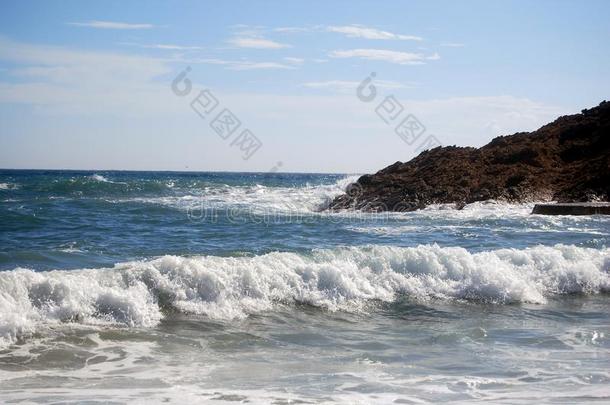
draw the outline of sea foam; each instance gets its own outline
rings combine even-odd
[[[112,268],[38,272],[27,269],[17,269],[0,273],[0,341],[4,345],[58,323],[70,322],[137,327],[150,327],[158,324],[167,313],[177,311],[226,320],[244,317],[286,305],[305,304],[331,311],[363,311],[372,302],[390,302],[405,296],[415,299],[455,299],[497,303],[545,303],[550,296],[573,293],[590,294],[610,291],[610,248],[601,250],[565,245],[539,246],[522,250],[510,249],[471,253],[462,248],[424,245],[408,248],[383,246],[351,247],[314,251],[309,254],[278,252],[252,257],[188,257],[164,256],[153,260],[121,263]]]
[[[92,174],[94,175],[89,176],[89,178],[96,181],[101,182],[103,182],[108,183],[112,181],[110,181],[105,177],[101,175],[97,174]]]
[[[13,190],[18,188],[20,187],[16,184],[10,183],[0,183],[0,190]]]
[[[190,189],[188,194],[182,195],[155,197],[140,197],[125,199],[115,199],[111,201],[121,203],[136,202],[159,205],[195,213],[200,210],[215,209],[230,209],[245,210],[251,213],[259,214],[290,213],[316,213],[325,208],[336,197],[344,193],[347,187],[358,179],[357,174],[339,179],[335,183],[318,185],[306,185],[298,187],[279,187],[267,186],[259,184],[242,186],[216,185],[212,187],[196,188]]]

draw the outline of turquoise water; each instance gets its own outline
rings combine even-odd
[[[321,174],[32,171],[0,171],[0,395],[6,402],[162,402],[336,403],[491,402],[502,403],[610,401],[610,248],[610,220],[606,217],[548,217],[530,214],[532,205],[512,205],[490,202],[471,204],[461,211],[442,205],[411,213],[321,212],[332,198],[342,192],[357,176]]]

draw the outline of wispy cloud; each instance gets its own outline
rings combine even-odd
[[[427,60],[435,60],[440,59],[440,55],[436,54],[430,56],[426,56],[422,54],[388,50],[382,49],[353,49],[351,50],[338,50],[330,52],[329,56],[333,58],[357,58],[371,60],[375,60],[404,65],[410,65],[423,64]]]
[[[273,29],[273,31],[278,32],[287,33],[291,33],[308,32],[313,31],[319,29],[319,27],[278,27]]]
[[[228,69],[233,70],[252,70],[273,69],[294,69],[294,67],[279,63],[275,62],[234,62],[233,64],[229,65]]]
[[[129,42],[121,42],[120,45],[131,46],[148,49],[154,49],[165,50],[178,51],[201,50],[205,48],[198,46],[188,46],[173,44],[141,44]]]
[[[286,44],[281,43],[271,40],[260,37],[236,37],[226,41],[231,45],[242,48],[265,49],[276,49],[287,48],[291,46]]]
[[[420,41],[423,39],[418,36],[398,34],[373,28],[366,27],[359,25],[350,25],[346,26],[328,26],[326,31],[344,34],[348,37],[378,40],[407,40]]]
[[[322,89],[334,91],[341,93],[353,92],[362,82],[358,81],[330,80],[331,81],[306,82],[301,85],[304,87],[315,89]],[[375,86],[379,88],[395,90],[398,89],[410,88],[414,86],[393,81],[379,80],[375,80]]]
[[[171,50],[200,50],[204,48],[197,46],[185,46],[170,44],[155,44],[153,45],[145,45],[144,48],[154,49]]]
[[[97,72],[101,74],[106,73],[110,76],[119,71],[124,75],[128,75],[123,80],[137,77],[149,79],[167,72],[169,69],[161,60],[153,58],[115,53],[68,49],[64,47],[37,45],[19,42],[0,36],[0,59],[23,65],[29,65],[43,70],[47,68],[63,74],[54,78],[69,76],[76,77],[86,72],[91,73]],[[12,70],[17,73],[24,72],[22,68]]]
[[[303,58],[291,57],[284,57],[283,59],[287,62],[293,64],[303,64],[305,60]]]
[[[233,148],[214,148],[214,136],[202,137],[202,122],[184,103],[185,99],[170,95],[167,74],[177,71],[166,61],[156,58],[17,42],[0,36],[0,60],[8,70],[0,79],[0,103],[18,103],[34,107],[32,119],[37,119],[39,124],[27,129],[32,143],[30,162],[39,159],[41,165],[64,168],[67,162],[74,166],[89,167],[100,162],[125,168],[152,168],[133,158],[133,152],[128,149],[122,152],[114,147],[113,140],[129,139],[132,144],[148,147],[141,155],[161,157],[154,162],[164,161],[167,155],[172,169],[184,168],[185,156],[192,162],[203,161],[209,166],[200,169],[227,170],[227,163],[236,155]],[[331,81],[310,82],[306,88],[331,90],[335,87],[351,87],[351,94],[308,94],[278,95],[268,91],[227,93],[218,88],[218,95],[236,112],[247,114],[248,125],[272,139],[281,139],[287,128],[294,134],[290,143],[276,143],[278,149],[254,169],[264,171],[273,157],[278,155],[299,170],[367,171],[382,166],[386,162],[409,158],[399,138],[391,134],[371,138],[371,134],[383,134],[389,129],[372,113],[370,105],[359,101],[353,94],[355,82]],[[536,128],[551,119],[568,111],[525,99],[506,96],[421,100],[399,99],[405,108],[429,125],[429,132],[441,135],[448,143],[462,145],[479,145],[487,142],[492,135]],[[326,142],[327,133],[344,134],[349,143],[339,139],[345,154],[353,158],[344,166],[337,165],[336,152],[320,152],[319,144]],[[28,166],[18,148],[0,148],[0,156],[5,164]],[[244,68],[270,68],[272,62],[218,61],[228,67],[236,63]],[[46,118],[46,114],[66,114],[80,119],[71,119],[65,128]],[[308,154],[316,157],[317,166],[297,166]],[[181,128],[181,142],[166,134],[177,127]],[[370,161],[371,150],[378,151],[379,161]],[[91,161],[92,144],[98,161]],[[233,166],[233,170],[247,169],[245,166]],[[382,85],[395,86],[391,81]],[[362,165],[354,168],[354,161]],[[145,143],[154,138],[156,143]]]
[[[377,40],[397,40],[422,41],[423,37],[412,35],[398,34],[393,32],[385,31],[357,24],[351,24],[353,25],[333,26],[327,26],[319,25],[304,27],[291,26],[275,28],[271,31],[283,33],[299,33],[326,32],[339,33],[351,38],[359,38]]]
[[[295,67],[293,66],[276,62],[261,62],[242,60],[237,61],[233,60],[228,60],[213,58],[206,59],[201,59],[189,61],[192,63],[198,63],[219,65],[223,65],[229,70],[239,71],[250,70],[279,69],[295,69]]]
[[[144,29],[150,29],[156,27],[151,24],[146,24],[140,23],[136,24],[132,23],[106,21],[92,20],[93,21],[81,22],[69,22],[66,24],[75,26],[84,27],[103,29],[133,30]]]
[[[0,101],[23,103],[44,106],[49,110],[75,112],[95,112],[101,109],[100,105],[108,106],[103,111],[112,111],[118,114],[134,114],[138,115],[144,111],[163,111],[163,100],[167,90],[165,83],[157,81],[159,77],[172,71],[167,63],[159,59],[142,56],[126,55],[121,53],[89,51],[53,46],[36,45],[14,41],[0,36],[0,60],[16,65],[9,70],[9,75],[20,79],[0,81]],[[154,108],[151,100],[157,100]]]

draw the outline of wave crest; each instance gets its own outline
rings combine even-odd
[[[344,177],[330,184],[304,185],[296,187],[282,186],[267,186],[259,184],[241,186],[217,185],[196,190],[191,188],[186,195],[176,195],[132,198],[125,200],[115,200],[115,202],[136,202],[160,205],[196,213],[211,209],[234,209],[257,214],[293,213],[314,213],[326,208],[335,197],[345,192],[347,187],[360,177],[354,175]]]
[[[590,294],[610,291],[610,249],[599,250],[565,245],[550,247],[540,246],[522,250],[510,249],[473,253],[458,247],[442,248],[434,244],[408,248],[377,246],[340,248],[314,251],[308,255],[280,252],[251,257],[188,257],[166,256],[148,261],[121,263],[110,269],[38,272],[22,269],[0,273],[0,343],[7,344],[50,324],[62,322],[148,327],[156,325],[168,310],[204,315],[214,319],[234,319],[272,309],[278,305],[306,304],[332,311],[362,311],[372,301],[391,302],[403,295],[416,299],[459,299],[497,303],[544,303],[548,297],[559,294],[580,293]]]

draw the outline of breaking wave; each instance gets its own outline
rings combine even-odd
[[[191,212],[195,212],[199,210],[237,208],[260,214],[290,212],[312,213],[317,212],[326,207],[333,198],[343,193],[349,185],[357,180],[359,176],[347,176],[331,184],[313,185],[306,185],[298,187],[290,187],[268,186],[259,184],[239,186],[217,185],[189,189],[186,195],[175,195],[146,197],[112,200],[112,202],[136,202],[159,205]]]
[[[10,183],[0,183],[0,190],[8,190],[17,189],[18,187],[18,185]]]
[[[501,304],[512,303],[533,303],[544,304],[549,297],[562,294],[592,294],[610,291],[610,249],[595,249],[564,245],[551,247],[539,246],[522,250],[508,249],[471,253],[462,248],[423,245],[410,248],[375,246],[315,250],[308,254],[278,252],[252,257],[188,257],[164,256],[153,260],[121,263],[112,268],[38,272],[28,269],[18,269],[0,273],[0,345],[4,346],[34,333],[44,333],[44,329],[62,323],[132,327],[153,327],[173,311],[202,315],[214,319],[234,319],[288,305],[305,304],[331,311],[364,311],[372,302],[392,302],[398,298],[464,300]]]

